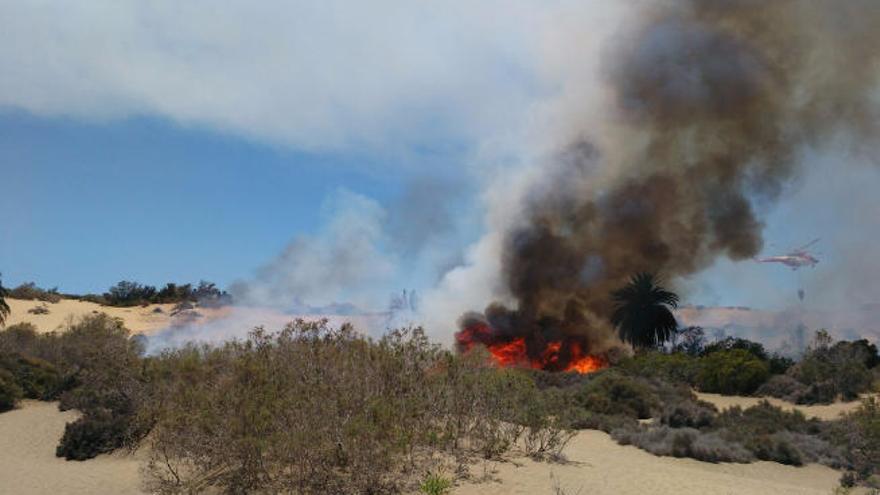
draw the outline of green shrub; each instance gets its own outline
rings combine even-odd
[[[747,352],[756,358],[762,361],[769,361],[769,356],[763,345],[759,343],[745,339],[733,337],[728,337],[703,347],[702,355],[705,356],[718,352],[734,350],[742,350]]]
[[[41,359],[11,354],[0,356],[0,369],[4,369],[11,374],[22,391],[25,398],[41,400],[55,400],[63,390],[65,383],[64,379],[55,367],[49,363]]]
[[[622,415],[640,419],[650,418],[653,411],[659,408],[660,404],[658,396],[647,383],[636,377],[627,376],[613,370],[608,370],[597,373],[576,392],[575,399],[578,405],[586,410],[594,413],[610,415]]]
[[[832,345],[831,337],[825,331],[818,331],[813,343],[800,362],[790,368],[787,374],[808,388],[796,398],[798,403],[831,403],[839,397],[845,400],[854,400],[862,393],[872,390],[874,379],[870,366],[876,366],[877,356],[876,347],[864,340],[851,342],[843,341]]]
[[[670,382],[691,384],[695,383],[696,376],[699,370],[699,360],[683,352],[678,352],[667,354],[655,351],[640,353],[633,357],[622,361],[619,367],[633,375],[664,380]]]
[[[17,384],[14,376],[6,370],[0,369],[0,412],[4,412],[13,409],[24,394],[21,389]]]
[[[735,348],[730,350],[725,350],[713,352],[701,358],[700,368],[697,378],[697,387],[703,392],[714,392],[729,395],[749,395],[756,391],[770,376],[768,363],[756,357],[748,350]]]
[[[100,454],[110,452],[124,445],[129,427],[129,423],[126,418],[106,409],[93,409],[75,421],[66,425],[64,433],[56,450],[56,456],[71,460],[84,460],[92,458]]]
[[[421,484],[419,488],[421,492],[427,495],[444,495],[452,488],[453,484],[451,480],[437,474],[429,474]]]
[[[795,410],[788,411],[773,405],[765,400],[754,406],[745,409],[735,406],[727,409],[718,414],[716,420],[716,425],[742,437],[761,435],[768,435],[782,431],[787,431],[803,433],[818,433],[821,428],[821,422],[816,419],[807,419],[801,411]]]

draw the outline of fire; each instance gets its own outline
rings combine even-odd
[[[481,323],[463,329],[456,334],[456,341],[460,352],[467,352],[477,345],[483,345],[490,353],[495,364],[502,367],[524,367],[554,371],[576,372],[583,374],[594,372],[607,366],[607,362],[602,357],[584,352],[581,342],[573,338],[562,340],[547,342],[542,345],[529,345],[524,337],[505,339],[498,335],[487,324]]]

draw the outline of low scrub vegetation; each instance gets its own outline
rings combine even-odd
[[[42,334],[26,323],[0,330],[0,411],[12,408],[19,399],[60,400],[60,408],[80,410],[81,416],[67,426],[56,453],[78,461],[123,447],[148,446],[145,471],[150,489],[162,493],[198,492],[210,488],[225,492],[364,493],[415,491],[442,493],[454,480],[424,473],[444,472],[466,477],[466,467],[476,459],[497,459],[514,450],[539,459],[557,460],[576,429],[590,428],[605,431],[622,444],[630,444],[658,455],[696,458],[707,462],[747,462],[767,460],[793,465],[817,462],[845,470],[844,484],[871,484],[876,477],[880,447],[880,405],[867,400],[857,412],[835,422],[822,422],[763,403],[747,409],[733,408],[722,412],[696,397],[693,388],[729,393],[774,390],[789,397],[830,378],[836,392],[849,385],[827,375],[853,365],[876,368],[876,349],[859,341],[814,346],[801,363],[786,364],[746,341],[729,340],[717,346],[666,353],[645,350],[615,366],[588,375],[496,368],[481,349],[459,356],[430,343],[419,329],[403,329],[374,340],[346,326],[331,328],[326,321],[297,321],[276,334],[257,328],[246,339],[213,346],[190,346],[145,357],[143,337],[130,335],[119,320],[97,314],[72,323],[63,332]]]
[[[777,397],[798,404],[830,403],[836,400],[853,400],[863,393],[873,391],[877,380],[880,358],[876,347],[865,340],[832,342],[827,333],[820,331],[799,362],[767,352],[761,344],[743,339],[729,338],[704,346],[693,344],[699,340],[692,340],[685,351],[680,344],[669,353],[656,350],[640,352],[621,363],[620,368],[638,376],[660,378],[670,382],[687,384],[700,391],[732,395],[752,395]]]
[[[135,414],[139,409],[137,401],[144,397],[139,349],[120,321],[102,314],[85,317],[59,333],[39,334],[31,324],[14,325],[0,333],[0,368],[21,392],[17,397],[44,400],[60,400],[61,409],[78,409],[83,416],[67,426],[58,449],[58,456],[81,460],[121,447],[131,438],[136,437]]]
[[[33,300],[51,303],[56,303],[60,301],[62,297],[57,288],[47,289],[40,288],[33,282],[27,282],[8,290],[8,297],[16,299],[27,300]]]
[[[540,389],[528,370],[498,370],[484,354],[457,356],[430,343],[419,329],[400,330],[374,341],[349,327],[331,328],[324,322],[297,321],[275,335],[257,328],[247,339],[218,346],[191,346],[154,356],[142,356],[142,341],[131,336],[118,320],[97,314],[74,323],[59,333],[39,334],[31,325],[17,325],[0,332],[0,352],[4,357],[0,371],[0,403],[8,410],[19,398],[59,399],[61,409],[77,409],[82,415],[66,427],[56,455],[80,461],[125,446],[149,445],[146,470],[151,489],[167,493],[198,491],[211,487],[228,492],[371,493],[418,489],[425,472],[445,471],[460,473],[475,458],[497,458],[514,448],[536,458],[556,459],[573,433],[566,411],[566,397],[554,389]]]
[[[776,397],[800,404],[830,403],[838,399],[847,400],[857,399],[860,394],[871,391],[874,387],[877,366],[880,362],[877,347],[866,340],[844,341],[834,343],[826,332],[820,330],[800,361],[788,368],[785,374],[771,379],[758,390],[759,394]]]

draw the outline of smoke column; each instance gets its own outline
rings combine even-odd
[[[880,64],[880,2],[865,0],[838,2],[787,0],[693,0],[657,3],[641,12],[638,23],[613,41],[602,64],[602,77],[608,92],[608,112],[598,134],[587,128],[566,130],[573,138],[540,166],[518,198],[521,218],[487,234],[497,240],[502,303],[492,303],[483,313],[466,313],[460,320],[459,345],[500,343],[524,337],[530,360],[544,354],[549,342],[564,341],[598,352],[615,344],[608,318],[612,309],[609,293],[639,271],[659,272],[669,282],[705,269],[720,255],[738,261],[757,255],[762,247],[762,209],[776,200],[799,170],[799,151],[842,141],[853,149],[873,150],[878,128],[877,78]]]

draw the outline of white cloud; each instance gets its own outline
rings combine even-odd
[[[559,3],[449,0],[435,3],[392,0],[357,2],[339,0],[307,1],[141,1],[135,0],[79,1],[2,0],[0,8],[0,104],[43,115],[93,119],[108,119],[152,114],[186,125],[204,126],[288,146],[312,149],[340,148],[350,146],[388,147],[424,144],[443,134],[454,139],[479,139],[493,133],[495,127],[521,119],[540,83],[535,50],[541,41],[541,21],[561,8]]]

